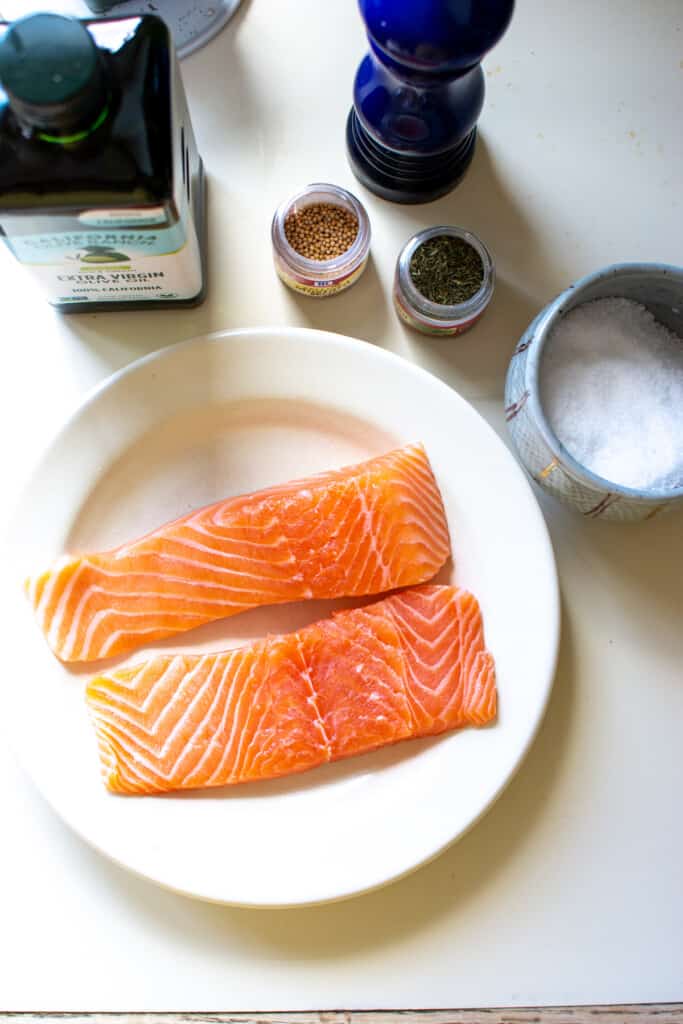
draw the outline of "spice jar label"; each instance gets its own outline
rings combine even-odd
[[[317,281],[313,279],[300,277],[287,272],[276,262],[276,270],[281,280],[292,289],[302,294],[314,297],[325,297],[342,291],[351,286],[360,276],[365,268],[367,259],[354,270],[343,278],[338,278],[333,281]]]
[[[456,325],[447,323],[442,325],[438,325],[417,319],[403,304],[399,295],[395,290],[394,295],[394,303],[397,314],[405,323],[423,333],[438,336],[454,336],[466,332],[483,316],[483,310],[471,318]]]

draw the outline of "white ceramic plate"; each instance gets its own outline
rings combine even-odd
[[[462,834],[482,815],[510,779],[534,736],[552,685],[559,636],[558,591],[554,558],[542,515],[521,470],[496,434],[458,394],[418,367],[363,342],[308,329],[271,329],[221,333],[174,346],[143,359],[109,379],[86,400],[54,440],[24,494],[10,536],[6,634],[23,649],[23,678],[3,678],[5,714],[20,760],[57,813],[93,846],[128,868],[169,888],[210,900],[245,905],[294,905],[337,899],[381,885],[425,862]],[[469,587],[482,603],[487,643],[497,662],[500,712],[495,726],[410,742],[284,780],[160,797],[114,797],[101,784],[95,742],[82,697],[88,669],[67,670],[50,654],[22,596],[20,580],[66,550],[110,547],[210,501],[372,456],[413,439],[424,441],[444,496],[456,562],[438,577]],[[217,650],[274,631],[288,631],[328,614],[334,603],[313,602],[251,611],[153,647]]]

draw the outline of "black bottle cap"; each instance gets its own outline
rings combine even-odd
[[[93,11],[97,13],[103,13],[120,4],[123,0],[86,0],[87,6]]]
[[[55,14],[41,13],[22,18],[9,25],[0,41],[0,81],[7,94],[11,107],[19,121],[28,127],[58,136],[89,127],[101,112],[106,102],[105,76],[99,51],[85,25],[76,19]]]

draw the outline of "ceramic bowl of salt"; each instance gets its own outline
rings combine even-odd
[[[613,264],[574,283],[543,309],[522,336],[511,358],[505,385],[505,414],[510,434],[524,467],[540,486],[587,517],[618,521],[644,521],[669,508],[683,508],[683,267],[650,263]]]

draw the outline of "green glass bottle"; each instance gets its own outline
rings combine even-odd
[[[83,21],[49,13],[33,15],[11,23],[0,22],[0,235],[18,260],[31,272],[55,307],[70,312],[194,305],[204,297],[204,177],[170,33],[164,22],[155,16]]]

